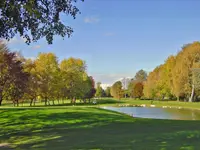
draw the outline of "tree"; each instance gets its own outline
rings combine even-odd
[[[143,82],[147,80],[147,74],[144,70],[140,69],[142,70],[139,70],[136,74],[134,79],[139,82]]]
[[[51,45],[55,35],[58,35],[62,37],[68,35],[69,38],[73,31],[71,27],[65,25],[61,18],[60,19],[61,14],[71,15],[74,19],[79,11],[79,9],[73,4],[78,1],[76,0],[26,0],[28,1],[22,0],[1,0],[0,7],[0,38],[4,38],[8,40],[12,39],[18,32],[21,37],[26,38],[26,43],[34,42],[42,38],[46,38],[47,42]],[[79,0],[82,1],[84,0]]]
[[[136,80],[132,79],[129,84],[128,87],[128,91],[129,95],[131,98],[135,97],[134,92],[134,88],[137,82]]]
[[[141,98],[143,95],[143,83],[141,82],[139,82],[135,84],[134,89],[134,96],[137,98]]]
[[[30,59],[27,59],[24,64],[23,67],[24,65],[24,70],[29,73],[29,77],[27,83],[27,87],[24,92],[25,92],[24,95],[24,99],[29,100],[30,100],[30,105],[31,107],[33,103],[33,101],[35,106],[35,102],[37,98],[39,85],[39,77],[36,71],[36,68],[35,61]]]
[[[148,76],[147,80],[144,85],[144,93],[145,97],[152,98],[159,98],[163,99],[166,97],[176,97],[178,101],[183,100],[193,102],[191,101],[196,101],[198,96],[197,94],[199,92],[199,88],[197,85],[200,83],[199,72],[193,70],[198,70],[200,67],[200,42],[193,42],[193,43],[183,46],[181,51],[175,56],[170,56],[165,62],[165,63],[155,68]]]
[[[38,93],[45,101],[45,105],[47,105],[47,101],[49,104],[50,106],[49,100],[51,99],[55,88],[54,88],[56,80],[56,75],[58,72],[58,64],[57,57],[52,53],[40,53],[35,61],[35,69],[37,73],[38,77]]]
[[[25,72],[24,72],[22,64],[22,62],[17,59],[16,54],[15,52],[10,52],[8,48],[2,43],[0,43],[0,106],[2,103],[3,99],[12,100],[14,103],[17,102],[17,105],[19,100],[23,96],[25,87],[26,87],[26,83],[28,79],[29,74]]]
[[[138,86],[141,82],[142,84],[143,86],[143,84],[147,79],[147,73],[143,70],[142,69],[138,71],[133,79],[132,78],[128,85],[128,93],[130,96],[131,97],[138,97],[138,94],[136,94],[138,91],[135,92],[134,90],[138,87],[135,87],[137,83],[139,83]]]
[[[85,98],[89,99],[89,104],[92,97],[93,98],[95,95],[96,91],[95,86],[95,82],[92,76],[90,76],[89,78],[88,76],[88,81],[87,81],[89,88],[88,86],[89,89],[87,93],[85,94]]]
[[[65,93],[65,97],[66,97],[70,98],[72,103],[74,103],[76,102],[76,98],[84,98],[85,94],[91,89],[89,89],[87,81],[88,81],[88,77],[86,71],[86,66],[84,61],[80,59],[72,58],[68,58],[70,59],[65,59],[60,63],[60,67],[62,75],[63,85],[64,83],[64,88],[63,92]]]
[[[95,96],[99,98],[101,98],[103,94],[103,89],[102,89],[100,81],[99,83],[98,81],[97,86]]]
[[[111,97],[111,87],[107,87],[105,91],[106,97]]]
[[[115,98],[119,99],[119,100],[123,97],[123,93],[122,84],[120,81],[118,81],[114,83],[111,88],[111,95]]]

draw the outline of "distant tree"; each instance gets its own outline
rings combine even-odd
[[[28,44],[32,41],[36,41],[42,38],[46,38],[49,44],[52,44],[53,39],[54,35],[58,35],[62,37],[68,35],[68,37],[72,34],[73,30],[71,27],[65,25],[61,18],[60,19],[61,14],[71,15],[74,19],[79,11],[79,9],[73,4],[78,1],[76,0],[20,0],[1,0],[0,5],[0,38],[4,38],[8,40],[14,37],[18,33],[25,39]],[[79,0],[82,1],[84,0]]]
[[[128,87],[128,93],[131,98],[135,97],[134,93],[134,89],[136,84],[138,81],[137,81],[133,79],[132,79],[129,84]]]
[[[118,81],[114,83],[111,88],[111,95],[115,98],[119,99],[119,100],[123,97],[123,93],[122,84],[120,81]]]
[[[139,82],[143,82],[147,80],[147,74],[144,70],[140,69],[142,70],[139,70],[136,74],[134,79]]]
[[[103,90],[101,86],[101,83],[99,81],[97,84],[95,96],[99,98],[101,98],[103,95]]]
[[[106,97],[111,97],[111,87],[107,87],[105,91],[106,95]]]
[[[134,96],[137,98],[141,98],[143,95],[143,83],[141,82],[139,82],[135,84],[134,89]]]
[[[95,88],[95,84],[94,80],[92,76],[88,76],[86,82],[85,80],[85,84],[88,84],[83,86],[85,87],[83,88],[85,92],[85,94],[83,91],[84,96],[83,97],[84,103],[86,103],[86,99],[88,99],[89,104],[91,100],[91,98],[93,98],[94,97],[96,92]]]

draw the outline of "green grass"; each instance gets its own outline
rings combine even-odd
[[[78,99],[76,105],[74,106],[90,106],[94,107],[94,106],[98,107],[105,106],[124,106],[128,105],[132,106],[145,104],[148,107],[150,107],[150,105],[155,105],[157,107],[161,107],[166,106],[174,108],[182,107],[183,108],[187,108],[196,109],[200,110],[200,102],[195,102],[191,103],[187,102],[169,101],[159,101],[157,100],[153,101],[153,104],[151,100],[142,100],[130,99],[130,98],[118,100],[111,98],[103,98],[96,101],[99,102],[95,105],[92,103],[88,104],[80,103],[80,102]],[[54,106],[51,100],[50,103],[52,105],[47,107],[63,106],[67,106],[66,107],[75,105],[69,102],[71,101],[69,100],[64,100],[64,105],[61,100],[58,104],[58,101],[56,100],[54,101],[55,105]],[[2,106],[0,108],[5,107],[3,108],[8,108],[13,107],[13,104],[5,103],[5,100]],[[46,107],[44,104],[44,102],[37,102],[35,106],[31,106],[34,107]],[[20,102],[19,107],[30,107],[30,104],[27,102],[23,104],[22,105]],[[91,102],[93,101],[92,99]]]
[[[153,104],[151,100],[142,100],[130,99],[130,98],[118,100],[111,98],[104,98],[96,100],[98,102],[95,106],[93,103],[87,104],[80,103],[79,99],[78,101],[77,99],[77,104],[76,102],[75,106],[90,106],[94,107],[94,106],[98,107],[103,106],[124,106],[128,105],[132,106],[145,104],[148,107],[150,107],[150,105],[155,105],[157,107],[167,106],[170,107],[175,108],[179,107],[186,108],[196,109],[200,110],[200,102],[195,102],[191,103],[187,102],[169,101],[161,101],[155,100],[154,99]],[[50,103],[52,105],[47,107],[63,106],[72,106],[75,104],[71,104],[70,101],[71,100],[64,100],[64,105],[61,100],[59,104],[57,100],[54,101],[55,105],[54,106],[51,100]],[[13,107],[13,104],[9,103],[11,104],[5,103],[3,100],[3,106],[0,107],[8,108]],[[44,106],[44,102],[37,102],[35,106],[36,107],[45,107],[47,106]],[[31,105],[27,102],[22,105],[20,102],[19,107],[28,107]],[[33,105],[32,107],[34,107]]]
[[[4,108],[0,109],[0,143],[7,143],[7,147],[0,147],[0,149],[10,149],[10,147],[14,149],[22,149],[26,150],[31,149],[65,150],[72,149],[117,149],[121,150],[125,149],[150,150],[160,150],[199,149],[200,145],[200,121],[180,121],[148,119],[140,119],[134,118],[115,112],[89,107],[48,107],[44,108]]]

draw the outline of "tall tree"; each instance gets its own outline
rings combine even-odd
[[[24,65],[24,70],[29,73],[29,78],[27,82],[27,88],[25,90],[24,99],[29,100],[30,100],[30,105],[31,107],[34,102],[34,106],[38,95],[39,81],[39,77],[36,71],[35,61],[30,59],[27,59],[24,64],[23,67]]]
[[[88,86],[89,89],[88,92],[87,91],[84,97],[88,99],[90,104],[91,97],[92,99],[95,95],[96,91],[95,86],[95,82],[92,76],[91,76],[89,77],[88,78],[87,82]]]
[[[51,44],[55,35],[58,35],[62,37],[68,35],[68,38],[72,34],[73,30],[72,28],[64,24],[64,23],[61,19],[61,14],[71,15],[74,19],[79,11],[79,9],[73,4],[78,1],[76,0],[21,0],[1,0],[0,7],[0,38],[10,39],[14,37],[18,32],[21,37],[25,38],[28,45],[32,41],[36,41],[42,38],[46,38],[47,42]],[[79,0],[82,1],[84,0]]]
[[[106,95],[106,97],[111,97],[111,87],[107,87],[105,91]]]
[[[12,100],[18,104],[18,100],[23,97],[25,86],[26,88],[26,84],[28,77],[28,73],[24,72],[22,64],[22,62],[17,59],[16,54],[15,52],[10,52],[8,48],[2,43],[0,43],[0,106],[2,103],[3,99],[8,99]]]
[[[139,82],[143,82],[147,80],[147,74],[144,70],[140,69],[142,70],[139,70],[136,74],[134,79]]]
[[[111,88],[111,95],[115,98],[119,99],[119,100],[123,97],[123,93],[122,84],[120,81],[118,81],[114,83]]]
[[[52,53],[40,53],[35,61],[35,68],[39,79],[38,86],[39,86],[39,90],[38,90],[40,95],[45,101],[45,105],[47,105],[47,102],[52,98],[53,90],[54,92],[54,87],[56,80],[56,75],[58,71],[58,64],[57,57]]]
[[[68,58],[70,59],[65,59],[60,63],[60,67],[62,74],[62,78],[64,85],[64,92],[66,97],[70,98],[72,103],[74,103],[76,102],[76,98],[83,98],[85,94],[89,91],[89,87],[87,83],[88,79],[88,77],[86,71],[86,65],[84,61],[80,59],[72,58]]]
[[[101,86],[101,83],[99,82],[97,83],[96,92],[95,96],[99,98],[101,98],[103,94],[103,90]]]
[[[134,87],[134,97],[139,98],[141,98],[143,95],[143,83],[141,82],[137,82]]]

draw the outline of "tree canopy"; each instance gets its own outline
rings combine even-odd
[[[152,71],[149,75],[146,82],[145,81],[144,92],[145,97],[152,98],[159,98],[163,99],[166,98],[171,99],[169,98],[176,97],[178,101],[180,98],[186,101],[194,101],[198,99],[199,86],[197,86],[200,80],[199,76],[200,72],[200,42],[193,42],[195,43],[188,44],[183,47],[181,51],[180,50],[176,56],[169,56],[165,63],[159,66]]]
[[[114,98],[121,99],[123,96],[123,92],[122,85],[121,81],[118,81],[114,83],[111,88],[111,94]]]
[[[18,57],[16,52],[10,52],[8,48],[2,43],[0,43],[0,106],[3,100],[12,101],[13,103],[18,105],[19,101],[30,101],[30,105],[35,104],[35,101],[41,100],[45,102],[45,105],[50,105],[50,100],[54,105],[54,100],[71,99],[72,104],[76,103],[76,99],[82,99],[85,103],[87,98],[89,100],[94,96],[95,92],[95,82],[92,76],[88,76],[86,69],[86,65],[84,61],[78,58],[70,58],[62,60],[59,64],[56,54],[51,53],[39,53],[36,59],[34,60],[22,58],[22,56]]]
[[[0,38],[9,40],[18,34],[25,39],[27,44],[37,41],[42,38],[46,38],[47,42],[50,44],[52,44],[54,36],[57,35],[63,37],[68,36],[69,38],[74,30],[63,21],[61,19],[62,14],[69,16],[71,16],[75,19],[77,14],[81,11],[74,5],[78,1],[85,1],[83,0],[25,0],[1,0],[0,5]]]

